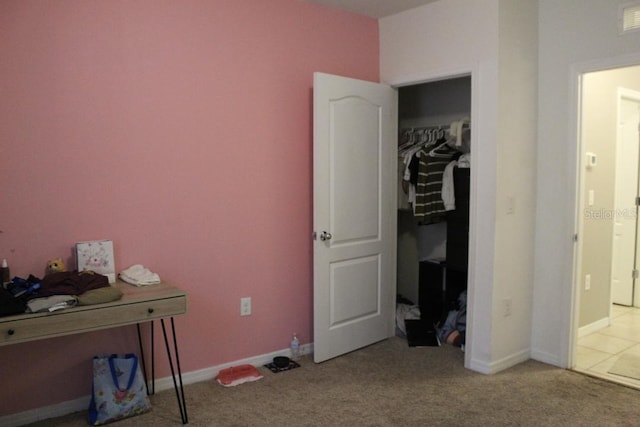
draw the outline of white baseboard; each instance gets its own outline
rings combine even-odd
[[[90,396],[87,395],[80,398],[48,406],[0,417],[0,425],[10,427],[20,426],[48,419],[57,417],[84,410],[87,410],[90,400]]]
[[[514,353],[506,357],[494,362],[491,362],[490,366],[491,368],[490,373],[496,373],[509,368],[526,361],[530,359],[531,353],[530,348],[528,348],[515,353]]]
[[[531,359],[544,363],[548,364],[553,366],[562,367],[562,365],[557,355],[552,354],[545,352],[533,349],[531,353]]]
[[[518,352],[496,361],[487,363],[488,362],[472,359],[470,362],[469,369],[488,375],[496,373],[526,361],[530,359],[531,353],[529,348]]]
[[[537,361],[565,369],[569,367],[566,360],[561,360],[557,354],[552,354],[534,349],[532,349],[531,358]],[[606,317],[584,326],[578,329],[578,338],[583,337],[607,327],[611,324],[610,317]]]
[[[15,427],[65,415],[76,412],[87,410],[90,400],[90,394],[80,398],[5,416],[0,417],[0,426]],[[243,359],[209,368],[188,372],[182,374],[183,385],[193,384],[198,382],[213,380],[220,370],[233,366],[248,364],[255,366],[262,366],[271,362],[275,356],[289,356],[289,349],[283,349],[274,352],[253,357]],[[158,392],[173,388],[173,380],[171,376],[157,379],[155,383],[155,391]],[[313,343],[301,345],[301,353],[306,355],[313,353]],[[187,394],[186,401],[188,407],[189,396]]]
[[[600,330],[607,327],[611,324],[609,317],[605,317],[597,321],[584,326],[578,329],[578,337],[583,337],[587,335]]]

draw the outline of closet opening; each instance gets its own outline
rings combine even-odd
[[[398,88],[398,220],[396,334],[407,339],[408,346],[439,346],[452,345],[464,349],[466,338],[466,300],[469,240],[469,202],[471,155],[471,76],[467,75]]]

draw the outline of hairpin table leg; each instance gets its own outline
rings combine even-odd
[[[140,359],[142,366],[142,370],[144,378],[145,387],[148,395],[150,394],[149,392],[148,379],[147,375],[145,359],[143,345],[141,335],[140,324],[138,323],[136,324],[140,353]]]
[[[151,324],[151,330],[150,334],[151,338],[151,359],[152,381],[152,388],[151,395],[155,394],[155,353],[154,348],[155,350],[155,344],[154,339],[155,335],[154,328],[155,323],[152,319]]]
[[[182,379],[177,342],[173,317],[171,317],[171,325],[173,338],[174,350],[179,381],[179,389],[177,382],[168,339],[165,326],[164,319],[161,319],[161,323],[162,327],[165,344],[173,381],[183,425],[188,423],[188,418],[185,398]]]

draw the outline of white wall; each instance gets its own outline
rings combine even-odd
[[[500,0],[499,17],[499,94],[496,199],[496,233],[493,299],[492,365],[502,366],[503,362],[527,360],[530,356],[534,251],[536,156],[537,98],[537,40],[538,36],[537,13],[537,1],[523,0]],[[505,317],[505,310],[511,310],[511,316]]]
[[[522,186],[532,195],[533,166],[519,167],[506,165],[512,154],[519,160],[533,162],[531,138],[525,138],[516,145],[508,146],[506,139],[512,137],[514,127],[498,132],[502,121],[498,116],[500,110],[514,112],[509,105],[499,102],[499,72],[507,74],[521,65],[531,66],[529,54],[499,58],[501,47],[518,47],[523,40],[526,47],[535,46],[535,26],[525,25],[524,40],[519,39],[504,44],[500,42],[500,27],[505,26],[505,35],[514,36],[519,30],[505,25],[498,13],[507,14],[522,21],[527,15],[535,21],[535,2],[522,0],[502,11],[499,0],[441,0],[416,9],[380,20],[381,58],[381,78],[386,83],[400,85],[472,72],[472,174],[469,294],[469,333],[465,366],[486,373],[494,372],[529,357],[530,330],[531,278],[533,247],[521,244],[521,236],[531,234],[533,219],[531,195],[520,199],[522,209],[505,221],[496,209],[505,207],[506,193],[520,191]],[[496,302],[510,297],[518,314],[509,318],[496,318]],[[504,94],[513,89],[528,96],[535,85],[535,75],[530,82],[521,87],[514,76],[502,90]],[[535,109],[535,99],[527,99],[531,106],[516,114],[517,121],[512,126],[519,126]],[[497,184],[498,173],[500,178],[514,183]],[[494,254],[507,254],[510,259],[498,259]],[[522,281],[515,288],[513,273]],[[524,129],[530,129],[534,125],[527,123]],[[522,13],[518,11],[519,6],[525,6]],[[506,163],[499,169],[498,161]],[[521,231],[516,227],[525,224]]]
[[[594,71],[612,64],[629,65],[640,62],[640,32],[620,36],[618,32],[618,9],[627,0],[539,0],[539,66],[538,149],[534,290],[532,341],[532,358],[563,367],[570,366],[571,327],[574,316],[572,301],[573,295],[574,244],[572,238],[576,228],[577,118],[577,71]]]

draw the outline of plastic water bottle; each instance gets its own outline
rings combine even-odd
[[[10,276],[10,272],[8,264],[6,259],[3,259],[1,264],[0,265],[0,275],[1,283],[0,283],[5,289],[7,286],[7,284],[11,282]]]
[[[300,343],[296,333],[293,333],[292,339],[290,345],[291,355],[291,359],[294,360],[298,360],[300,356]]]

